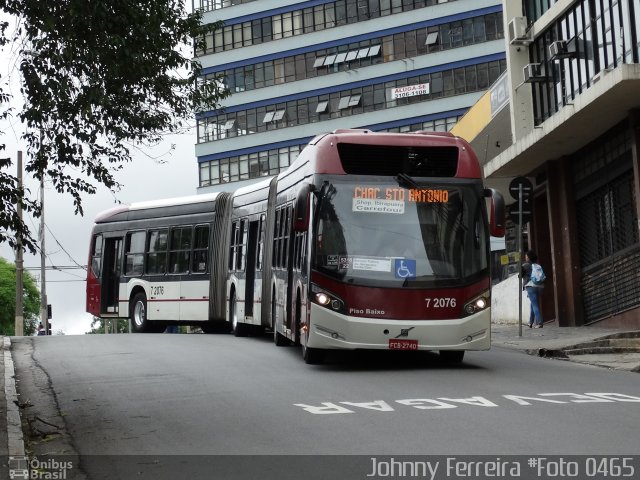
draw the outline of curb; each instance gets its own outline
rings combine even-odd
[[[8,337],[4,337],[3,351],[4,357],[4,367],[5,389],[7,412],[7,426],[8,454],[10,457],[19,456],[25,456],[25,450],[24,443],[18,398],[15,381],[15,374],[14,363],[11,354],[11,342]]]

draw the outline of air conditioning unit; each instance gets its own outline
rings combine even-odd
[[[533,42],[530,33],[527,28],[527,21],[526,17],[515,17],[508,23],[509,41],[511,45],[527,45]]]
[[[531,64],[526,64],[523,70],[524,83],[543,82],[547,80],[546,76],[543,71],[542,67],[540,63],[533,63]]]
[[[575,56],[575,49],[570,46],[568,42],[564,41],[555,41],[549,45],[549,52],[551,60],[558,60],[562,59],[571,58]]]

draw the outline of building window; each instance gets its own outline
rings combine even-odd
[[[342,45],[303,54],[242,66],[224,71],[207,74],[201,82],[212,81],[221,81],[232,92],[246,91],[292,80],[301,80],[367,66],[463,46],[451,41],[451,35],[453,23],[449,22],[429,27],[411,30],[390,36]],[[461,31],[461,38],[470,39],[471,43],[481,43],[503,37],[502,16],[501,12],[475,17],[469,21],[455,23],[455,31]]]
[[[418,8],[428,7],[434,4],[433,0],[424,1],[420,0],[409,1],[393,0],[394,5],[390,12],[388,5],[389,1],[379,0],[383,5],[370,7],[368,14],[366,6],[356,5],[356,0],[348,0],[346,16],[344,10],[344,0],[301,10],[296,10],[233,25],[224,26],[213,32],[206,34],[195,41],[195,55],[199,56],[267,42],[280,39],[335,27],[341,25],[366,21],[376,16],[400,13]]]
[[[248,179],[275,175],[290,165],[295,159],[306,144],[298,145],[254,153],[237,157],[232,157],[202,162],[200,166],[201,177],[200,178],[200,187],[205,187],[218,184]],[[208,177],[201,172],[213,172]],[[219,171],[224,171],[223,176],[220,175]]]
[[[529,49],[531,63],[540,63],[545,74],[544,81],[536,82],[532,87],[535,123],[540,124],[552,116],[599,80],[611,69],[615,68],[621,63],[637,63],[640,56],[640,46],[632,41],[640,37],[640,5],[636,2],[625,2],[614,0],[592,1],[582,0],[577,2],[534,40]],[[535,15],[541,14],[547,8],[538,8],[534,2],[528,2],[527,10]],[[562,56],[556,55],[557,42],[562,42],[566,49]],[[637,18],[631,18],[633,9]]]
[[[283,119],[286,111],[284,110],[276,110],[278,111],[268,112],[266,113],[263,119],[263,123],[266,123],[275,122]]]
[[[484,90],[497,79],[506,68],[506,60],[497,60],[489,62],[436,72],[425,73],[413,72],[413,76],[393,81],[346,90],[325,95],[297,99],[264,107],[255,108],[234,113],[236,124],[232,130],[215,130],[215,134],[209,135],[208,125],[212,124],[224,126],[228,120],[225,114],[203,118],[197,121],[199,135],[198,142],[213,141],[237,135],[247,135],[275,129],[307,124],[343,116],[356,115],[363,112],[379,110]],[[430,85],[425,94],[397,98],[384,94],[396,88],[423,84]],[[247,121],[254,118],[261,118],[262,122],[249,128]],[[225,182],[224,173],[237,176],[237,171],[223,171],[221,164],[220,177]],[[214,183],[214,169],[211,169],[211,182]],[[267,112],[268,107],[275,109]]]
[[[315,110],[316,113],[323,113],[327,111],[328,106],[329,102],[327,101],[321,101],[323,102],[318,102],[317,106]]]

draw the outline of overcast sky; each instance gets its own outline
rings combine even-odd
[[[45,186],[45,210],[47,267],[86,266],[91,228],[96,214],[115,205],[116,199],[123,203],[196,194],[198,179],[195,157],[195,132],[193,128],[189,133],[169,136],[159,145],[153,148],[135,152],[133,161],[115,176],[122,185],[121,191],[114,196],[105,188],[100,188],[96,195],[83,195],[84,216],[75,215],[73,204],[69,196],[58,194],[50,184]],[[46,286],[48,303],[52,305],[53,317],[51,321],[54,332],[61,330],[66,334],[82,334],[89,331],[92,317],[85,312],[85,285],[86,271],[81,269],[54,271],[47,269],[46,274]],[[5,144],[7,149],[0,152],[0,156],[13,158],[14,164],[7,173],[16,175],[17,150],[23,150],[23,161],[26,165],[26,146],[20,142],[23,127],[15,117],[8,120],[0,120],[0,144]],[[16,82],[15,57],[10,44],[0,51],[0,80],[4,91],[14,96],[13,107],[20,109],[19,88]],[[40,276],[40,256],[25,255],[25,267],[39,282]],[[6,244],[0,244],[0,255],[12,262],[16,261],[14,253]],[[36,238],[39,230],[39,221],[25,217],[25,221]],[[39,185],[25,176],[25,183],[35,195],[39,195]]]

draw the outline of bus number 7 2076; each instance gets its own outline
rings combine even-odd
[[[490,349],[490,274],[489,237],[504,235],[504,203],[499,192],[484,187],[479,163],[468,142],[446,133],[420,132],[403,134],[377,133],[366,130],[340,130],[315,137],[286,171],[230,193],[224,192],[122,206],[98,215],[92,233],[87,284],[87,311],[98,317],[129,318],[134,332],[162,331],[169,323],[199,325],[206,333],[231,331],[238,336],[270,330],[277,345],[300,344],[305,362],[319,363],[328,349],[379,349],[438,350],[445,361],[460,362],[465,351]]]

